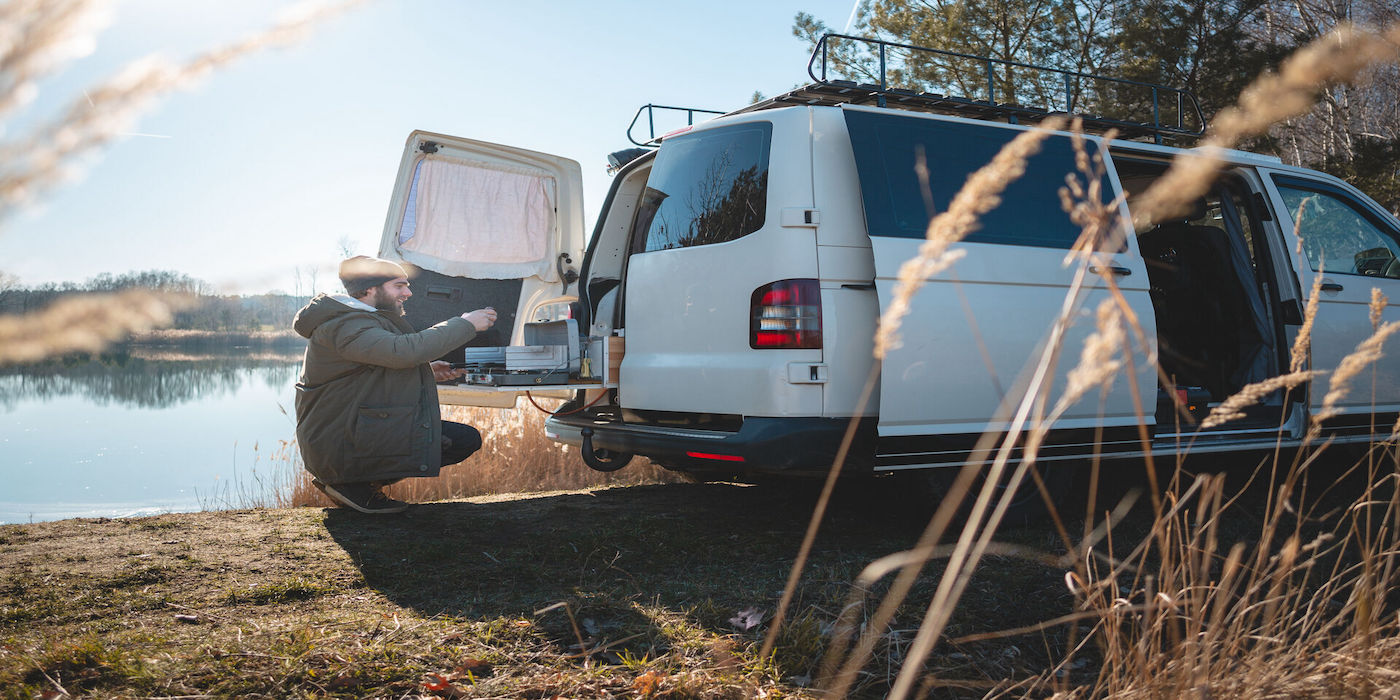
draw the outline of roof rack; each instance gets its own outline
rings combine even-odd
[[[680,112],[684,112],[686,116],[686,123],[684,129],[694,125],[694,118],[697,113],[716,115],[722,115],[727,113],[720,111],[696,108],[680,107],[646,104],[639,108],[627,130],[628,140],[635,145],[645,147],[656,147],[662,137],[676,133],[673,131],[659,136],[656,132],[657,128],[656,111],[661,110]],[[646,113],[649,138],[645,141],[638,141],[633,132],[644,112]]]
[[[731,112],[648,104],[639,108],[627,132],[630,142],[642,147],[656,147],[664,137],[676,133],[656,134],[656,110],[685,112],[687,129],[697,114],[737,114],[794,105],[829,106],[846,104],[866,105],[1030,124],[1055,115],[1078,116],[1089,131],[1118,130],[1121,139],[1150,138],[1159,145],[1165,140],[1203,136],[1207,123],[1194,94],[1184,89],[892,42],[872,38],[830,33],[821,37],[808,60],[808,74],[812,83]],[[640,142],[633,134],[644,111],[647,115],[649,138]],[[864,74],[867,83],[829,77],[839,70]],[[1015,74],[1015,85],[1010,88],[1010,100],[998,101],[998,85],[1007,86]],[[944,94],[945,87],[958,87],[972,96]],[[1019,91],[1041,104],[1022,104],[1016,100]],[[967,74],[977,74],[975,82],[967,82]],[[1110,110],[1118,112],[1115,117],[1098,112]]]
[[[863,37],[832,33],[820,37],[807,64],[813,83],[733,112],[739,113],[795,104],[808,105],[866,104],[987,119],[1006,119],[1009,123],[1036,122],[1055,114],[1081,117],[1088,128],[1095,130],[1117,129],[1124,138],[1151,138],[1160,145],[1165,138],[1200,137],[1207,124],[1196,97],[1190,91],[1161,85],[1083,73]],[[832,78],[838,70],[864,74],[865,82]],[[1016,92],[1026,93],[1041,104],[1019,104]],[[1005,88],[1015,74],[1009,100],[998,95],[999,84]],[[959,87],[970,96],[954,95],[945,87]],[[1115,116],[1095,112],[1110,109],[1121,112]],[[974,83],[965,78],[970,72],[979,75]]]

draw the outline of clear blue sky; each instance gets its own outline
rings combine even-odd
[[[297,267],[306,292],[308,268],[317,268],[319,291],[333,287],[340,240],[348,236],[356,252],[375,253],[404,140],[411,130],[424,129],[569,156],[583,166],[588,226],[607,191],[606,153],[627,146],[624,131],[639,106],[647,102],[728,110],[744,105],[755,89],[771,96],[804,82],[808,48],[789,31],[795,14],[806,10],[837,29],[846,25],[854,0],[712,0],[704,3],[630,0],[491,2],[472,0],[377,0],[324,23],[298,45],[257,53],[215,73],[193,89],[167,96],[126,135],[84,168],[84,177],[47,195],[41,204],[0,224],[0,268],[30,285],[142,269],[174,269],[211,282],[227,292],[292,291]],[[270,25],[290,3],[270,0],[117,0],[95,51],[41,84],[39,99],[6,126],[9,138],[24,134],[24,126],[82,97],[82,88],[114,73],[131,60],[156,53],[179,60]]]

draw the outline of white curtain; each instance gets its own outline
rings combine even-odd
[[[417,165],[399,238],[401,256],[408,262],[446,275],[485,279],[509,279],[537,276],[551,282],[557,280],[555,241],[555,181],[547,172],[522,167],[428,155]]]

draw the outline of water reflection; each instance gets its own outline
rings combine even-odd
[[[292,405],[301,352],[293,350],[270,352],[242,348],[219,353],[165,348],[141,349],[89,358],[69,358],[30,366],[0,368],[0,524],[71,517],[120,516],[225,507],[241,507],[274,501],[288,475],[296,472]]]
[[[294,382],[299,370],[300,353],[191,354],[171,350],[111,354],[90,358],[68,358],[27,366],[0,368],[0,409],[10,413],[25,399],[45,400],[69,396],[80,396],[97,405],[148,408],[163,408],[237,393],[245,384],[252,383],[271,389],[280,389]]]

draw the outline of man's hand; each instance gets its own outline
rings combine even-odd
[[[462,377],[466,374],[466,369],[453,369],[447,361],[432,361],[429,364],[436,382],[441,382],[448,381]]]
[[[497,319],[497,313],[495,309],[490,307],[486,307],[462,315],[462,317],[472,323],[478,332],[487,330],[493,326]]]

